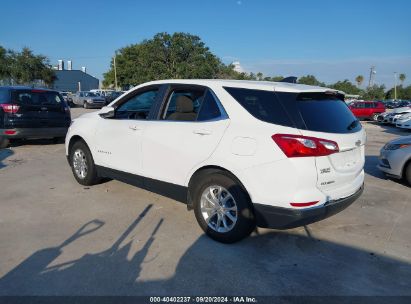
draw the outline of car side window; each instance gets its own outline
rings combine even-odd
[[[150,111],[154,103],[158,93],[158,88],[146,91],[133,96],[129,99],[117,107],[115,113],[115,119],[133,119],[142,120],[147,119]]]
[[[168,96],[166,105],[161,117],[161,119],[165,120],[188,121],[196,121],[197,117],[204,94],[205,89],[201,88],[191,88],[187,89],[176,89],[171,92]]]

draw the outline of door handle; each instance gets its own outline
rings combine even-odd
[[[194,134],[205,135],[210,135],[213,133],[209,130],[206,130],[202,129],[200,130],[194,130],[193,132]]]
[[[132,131],[141,130],[141,128],[138,128],[140,127],[134,125],[135,126],[129,126],[129,129],[134,130]]]

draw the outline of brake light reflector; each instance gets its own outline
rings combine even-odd
[[[17,113],[20,107],[20,106],[13,104],[0,104],[1,109],[2,108],[4,112],[13,114]]]
[[[14,130],[5,130],[4,133],[6,135],[12,135],[16,134],[16,131]]]
[[[326,156],[338,152],[339,148],[337,143],[333,141],[312,137],[288,134],[276,134],[272,136],[272,138],[276,144],[277,144],[287,157],[303,157],[322,156]]]
[[[296,207],[306,207],[314,205],[318,203],[320,201],[312,201],[314,202],[298,203],[290,203],[291,206]]]

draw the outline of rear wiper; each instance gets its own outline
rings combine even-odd
[[[347,128],[349,130],[351,130],[355,128],[359,122],[358,120],[354,120]]]

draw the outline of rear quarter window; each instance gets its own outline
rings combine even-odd
[[[293,123],[274,92],[274,91],[257,90],[240,88],[224,87],[224,88],[236,101],[252,115],[256,118],[263,121],[274,124],[291,127],[295,127]]]
[[[307,130],[330,133],[354,133],[359,131],[362,127],[357,118],[352,113],[343,100],[326,94],[316,93],[304,93],[298,95],[296,100],[297,102],[297,106],[305,123]]]

